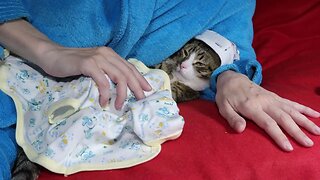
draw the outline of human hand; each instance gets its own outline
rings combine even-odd
[[[0,24],[0,44],[9,49],[16,54],[24,58],[41,67],[44,71],[50,75],[58,77],[65,77],[78,75],[82,74],[93,78],[97,85],[100,96],[99,101],[100,105],[103,107],[107,104],[109,96],[108,90],[110,85],[105,75],[106,73],[112,81],[117,84],[117,95],[115,103],[115,108],[119,110],[122,106],[126,97],[127,85],[138,100],[144,98],[143,90],[147,91],[151,90],[151,88],[147,81],[142,77],[135,67],[123,59],[110,48],[106,47],[88,48],[66,48],[58,45],[52,41],[46,36],[35,28],[28,22],[22,19],[18,20],[12,21],[6,23]]]
[[[40,59],[37,64],[47,73],[56,77],[65,77],[79,75],[84,75],[92,77],[95,82],[96,82],[100,96],[99,98],[99,102],[102,107],[106,106],[110,95],[108,90],[110,86],[106,77],[105,74],[117,85],[117,96],[115,102],[115,108],[119,110],[122,106],[127,95],[127,86],[132,91],[137,99],[141,99],[145,97],[143,91],[150,91],[151,87],[142,75],[137,70],[134,66],[122,58],[110,48],[106,47],[90,48],[66,48],[59,46],[55,46],[41,55]]]
[[[320,135],[320,128],[311,121],[305,115],[316,118],[320,118],[320,113],[310,108],[292,101],[283,98],[253,83],[244,75],[231,71],[226,71],[218,76],[217,87],[216,102],[218,106],[220,114],[226,119],[231,127],[238,133],[243,132],[246,126],[246,122],[244,118],[248,118],[254,122],[268,134],[276,143],[280,147],[285,151],[292,151],[293,148],[288,139],[283,132],[281,128],[291,136],[300,144],[306,147],[310,147],[313,146],[313,141],[299,128],[301,127],[316,135]]]

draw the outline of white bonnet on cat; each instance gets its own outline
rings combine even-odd
[[[219,56],[221,60],[221,65],[230,64],[234,62],[232,61],[238,60],[240,59],[239,52],[237,49],[236,45],[224,37],[214,31],[208,30],[203,33],[195,37],[195,38],[204,42],[212,48]]]

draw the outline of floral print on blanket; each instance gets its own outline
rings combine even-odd
[[[181,134],[184,123],[183,119],[179,114],[179,110],[172,98],[168,84],[169,80],[165,73],[159,70],[150,70],[137,60],[131,61],[138,68],[153,88],[152,92],[145,92],[147,98],[137,101],[129,89],[123,108],[119,111],[114,108],[114,103],[116,95],[116,85],[112,84],[109,90],[111,95],[110,102],[106,108],[101,108],[98,102],[99,94],[96,86],[91,78],[83,77],[69,81],[59,81],[38,72],[21,59],[9,56],[0,68],[1,80],[1,88],[13,98],[17,106],[18,117],[17,130],[17,140],[19,145],[23,147],[28,157],[33,161],[56,173],[71,174],[79,171],[113,169],[133,166],[149,160],[156,156],[160,151],[160,144],[167,140],[177,138]]]

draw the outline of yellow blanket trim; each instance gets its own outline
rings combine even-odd
[[[33,148],[29,144],[24,141],[24,135],[23,131],[24,123],[22,105],[18,98],[14,94],[12,88],[11,90],[6,81],[8,73],[4,67],[7,64],[0,64],[0,89],[12,98],[15,104],[17,113],[16,138],[18,145],[22,147],[28,156],[31,161],[41,164],[46,168],[54,172],[67,175],[86,170],[86,171],[95,170],[104,170],[124,168],[131,167],[143,163],[152,159],[160,153],[161,149],[161,145],[159,145],[165,141],[151,142],[147,143],[151,146],[153,154],[148,157],[144,159],[135,159],[124,162],[113,162],[113,164],[98,165],[88,164],[84,164],[76,166],[67,169],[62,166],[56,165],[55,166],[56,162],[44,156],[39,157],[38,154],[31,150],[29,150]],[[135,65],[140,72],[145,73],[151,70],[148,68],[141,62],[135,59],[129,59],[128,61]],[[160,74],[165,78],[165,82],[162,88],[170,91],[171,92],[169,76],[163,71],[158,69],[152,69],[152,70]],[[169,137],[165,140],[174,139],[180,136],[182,132],[178,133]],[[69,103],[77,106],[77,102],[74,101]],[[52,119],[51,124],[56,120]]]

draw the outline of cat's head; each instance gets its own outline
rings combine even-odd
[[[196,91],[201,91],[208,87],[209,87],[209,83],[210,77],[212,73],[216,68],[220,66],[221,61],[217,53],[213,50],[205,43],[201,41],[196,39],[192,39],[182,48],[175,54],[173,58],[177,59],[178,65],[177,67],[172,73],[174,79],[181,82]]]

